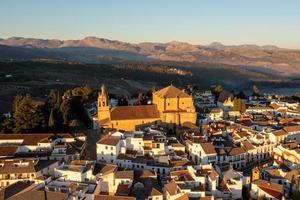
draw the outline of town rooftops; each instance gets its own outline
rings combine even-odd
[[[249,140],[246,140],[241,142],[243,147],[248,151],[249,150],[254,150],[255,148]]]
[[[263,180],[255,180],[257,181],[253,181],[252,184],[254,184],[262,190],[272,196],[278,199],[281,199],[283,191],[283,186],[279,184],[273,183]]]
[[[121,120],[140,119],[159,119],[160,117],[160,115],[156,105],[139,105],[137,106],[121,106],[112,108],[111,113],[111,120]]]
[[[66,138],[70,138],[74,137],[70,134],[68,133],[60,133],[56,135],[52,133],[38,133],[34,134],[0,134],[0,141],[12,141],[16,140],[16,143],[20,143],[18,142],[20,141],[22,145],[36,145],[39,143],[49,143],[51,142],[51,138],[58,137]]]
[[[124,171],[117,171],[115,175],[115,178],[118,179],[133,179],[134,175],[134,174],[133,170],[126,170]]]
[[[55,192],[49,191],[38,191],[33,190],[29,191],[23,192],[9,198],[9,200],[29,200],[27,199],[34,200],[64,200],[67,198],[68,194],[68,193]]]
[[[104,195],[95,195],[94,198],[94,200],[133,200],[137,199],[134,197],[124,196],[120,196]]]
[[[104,166],[100,171],[100,172],[102,175],[106,175],[110,173],[112,173],[117,170],[117,166],[115,165],[108,164]]]
[[[0,157],[10,157],[14,156],[17,151],[18,147],[19,146],[0,146]]]
[[[117,138],[107,137],[105,137],[101,139],[96,143],[99,144],[112,146],[116,146],[119,142],[120,140]]]
[[[162,98],[171,98],[184,97],[182,98],[186,97],[190,97],[191,96],[181,90],[177,88],[172,85],[169,86],[164,88],[158,91],[154,92],[154,95],[156,95]]]
[[[287,132],[289,133],[294,132],[300,132],[300,125],[297,125],[293,126],[285,126],[283,129]]]
[[[229,156],[234,156],[239,155],[247,152],[241,147],[235,147],[233,148],[228,152]]]
[[[9,198],[27,189],[32,186],[35,186],[34,182],[26,181],[19,181],[17,182],[12,184],[1,189],[0,192],[0,200],[8,199]]]
[[[206,154],[216,154],[216,151],[214,145],[211,143],[200,143],[201,146],[203,150]]]
[[[32,160],[24,160],[26,161],[18,160],[6,160],[1,162],[0,163],[1,167],[0,168],[0,174],[5,174],[24,173],[31,173],[39,171],[48,166],[58,161],[53,161],[42,160],[38,161]]]
[[[287,132],[282,129],[278,130],[277,130],[272,133],[276,136],[282,136],[287,135]]]
[[[177,194],[178,192],[178,186],[175,181],[172,180],[172,181],[164,185],[165,190],[172,196]]]

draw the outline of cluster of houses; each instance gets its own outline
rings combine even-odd
[[[94,148],[88,148],[87,137],[84,133],[28,134],[0,134],[0,199],[37,199],[108,200],[170,200],[235,199],[298,199],[300,192],[300,114],[300,104],[290,99],[271,97],[267,96],[242,100],[246,106],[243,111],[233,110],[234,96],[228,92],[222,92],[217,100],[211,92],[196,93],[191,96],[172,86],[153,93],[157,103],[129,110],[132,106],[111,108],[105,88],[101,88],[98,106],[104,116],[94,118],[93,122],[102,121],[96,127],[104,129],[99,140],[94,142]],[[87,155],[87,149],[95,149],[96,158],[91,160]],[[197,123],[193,124],[195,114],[198,109]],[[96,111],[91,109],[91,118]]]

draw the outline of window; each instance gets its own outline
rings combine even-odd
[[[106,151],[108,148],[108,146],[105,146]]]
[[[111,150],[113,150],[113,147],[111,147]]]

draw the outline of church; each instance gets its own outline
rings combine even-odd
[[[190,123],[195,124],[197,116],[193,102],[193,98],[189,95],[183,91],[171,85],[160,90],[152,93],[152,105],[123,106],[119,106],[111,108],[109,106],[109,99],[104,84],[99,92],[98,101],[98,117],[99,127],[108,128],[114,128],[118,130],[132,131],[136,130],[137,126],[150,123],[156,123],[161,122],[179,125],[183,125],[185,123]]]

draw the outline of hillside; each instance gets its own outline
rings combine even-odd
[[[23,51],[29,55],[28,58],[33,58],[38,59],[47,57],[53,59],[64,59],[70,61],[93,63],[100,63],[104,61],[112,62],[135,61],[152,61],[173,62],[202,63],[221,64],[256,67],[267,70],[272,70],[287,76],[293,75],[298,76],[300,73],[300,50],[294,50],[284,49],[273,46],[242,45],[238,46],[226,46],[219,43],[213,43],[210,45],[194,45],[187,43],[174,41],[167,43],[152,43],[148,42],[144,43],[134,44],[119,41],[93,37],[87,37],[81,40],[50,40],[14,37],[0,40],[0,44],[8,46],[18,47],[18,51]],[[3,46],[0,50],[1,59],[16,59],[15,53],[12,51],[3,54]]]
[[[222,84],[225,89],[238,91],[250,89],[253,83],[257,84],[262,90],[267,88],[290,87],[300,87],[299,80],[295,80],[291,78],[283,77],[275,73],[271,73],[262,71],[258,68],[252,67],[250,68],[226,65],[215,65],[204,63],[192,66],[184,66],[184,64],[164,63],[125,62],[113,64],[88,64],[71,62],[49,60],[37,61],[4,61],[0,62],[0,112],[8,111],[14,96],[19,93],[29,93],[36,97],[44,99],[51,89],[58,89],[62,90],[86,84],[97,90],[102,83],[109,85],[109,93],[117,95],[130,95],[149,90],[154,86],[159,87],[165,86],[171,83],[179,87],[183,87],[189,84],[194,85],[201,89],[207,89],[214,84]]]

